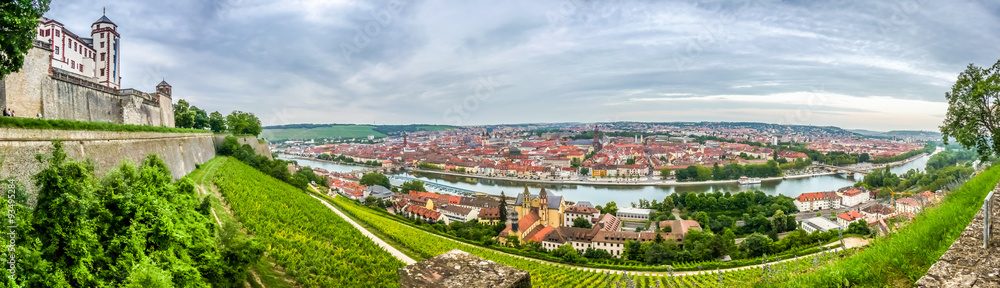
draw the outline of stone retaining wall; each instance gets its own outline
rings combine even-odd
[[[170,168],[172,177],[176,179],[186,175],[195,169],[197,165],[205,162],[216,156],[213,133],[169,133],[47,130],[0,128],[0,179],[12,175],[18,180],[29,184],[29,191],[35,191],[30,176],[40,171],[44,165],[34,158],[37,153],[52,155],[52,140],[63,139],[64,147],[69,157],[80,160],[90,157],[97,165],[99,175],[111,168],[117,167],[123,160],[138,164],[149,154],[158,154]],[[34,193],[29,192],[32,198],[28,202],[34,204]]]
[[[917,282],[918,287],[1000,287],[1000,236],[1000,197],[994,197],[992,204],[990,233],[989,248],[983,248],[984,216],[985,209],[981,208],[972,221],[938,261],[929,268],[926,275],[920,278]],[[994,189],[994,194],[1000,194],[1000,185]]]

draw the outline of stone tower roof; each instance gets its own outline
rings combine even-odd
[[[161,81],[157,86],[157,87],[164,86],[172,86],[166,82],[165,81],[165,80]]]
[[[117,25],[110,20],[110,19],[103,15],[101,15],[103,16],[94,23],[109,23],[113,25]]]

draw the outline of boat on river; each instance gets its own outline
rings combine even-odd
[[[760,184],[761,182],[761,178],[748,178],[747,176],[743,176],[739,178],[737,182],[741,185],[745,185]]]

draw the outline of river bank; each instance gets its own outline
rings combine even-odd
[[[483,175],[459,173],[440,170],[432,170],[409,168],[406,171],[420,173],[426,173],[491,180],[521,182],[551,184],[580,185],[605,186],[676,186],[699,185],[724,184],[730,184],[737,183],[739,180],[715,180],[707,181],[677,182],[676,180],[631,182],[623,181],[592,181],[580,180],[542,179],[529,179],[506,177],[496,177]],[[812,177],[839,174],[835,172],[822,172],[781,177],[775,177],[761,178],[762,182]],[[754,185],[745,185],[749,187]]]

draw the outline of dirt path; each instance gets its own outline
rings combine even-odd
[[[350,218],[327,202],[316,196],[311,194],[309,195],[322,203],[337,214],[343,219],[349,223],[370,239],[383,248],[395,257],[407,265],[416,263],[417,262],[373,234],[355,222]]]

